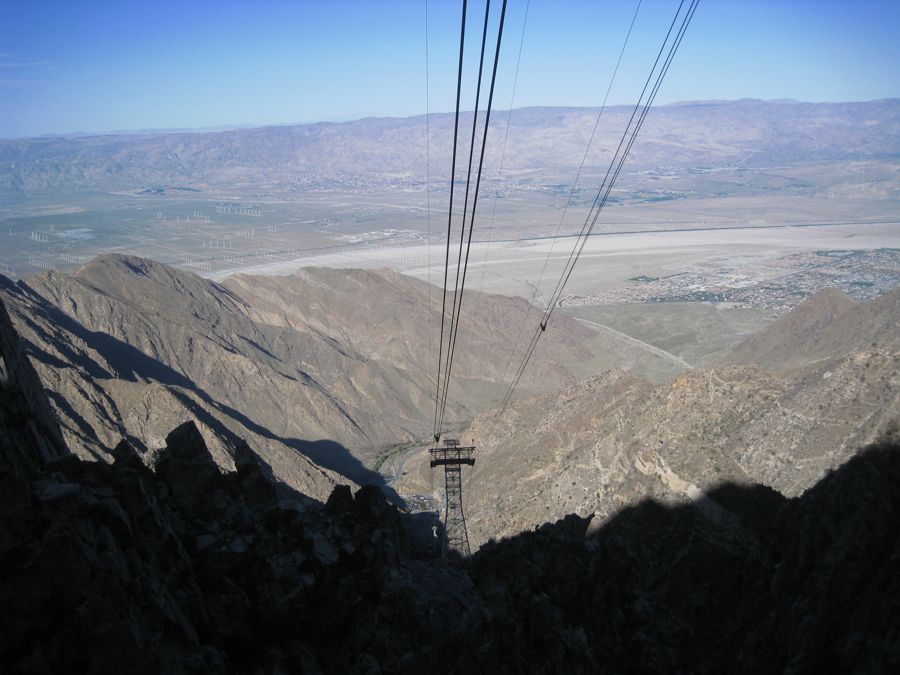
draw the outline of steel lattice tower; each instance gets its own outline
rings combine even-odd
[[[461,468],[463,464],[474,465],[475,461],[474,455],[475,447],[461,447],[457,439],[444,439],[444,447],[435,447],[430,450],[431,458],[430,467],[443,466],[445,475],[445,496],[444,535],[442,552],[445,556],[448,549],[453,549],[466,556],[470,555],[470,550],[463,506]]]

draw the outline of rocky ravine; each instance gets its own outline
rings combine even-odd
[[[714,521],[703,513],[702,500],[670,507],[649,500],[625,509],[586,537],[589,521],[574,515],[510,539],[486,545],[468,561],[434,561],[407,536],[413,525],[374,488],[336,487],[325,506],[270,481],[251,449],[240,445],[232,455],[235,472],[222,473],[192,421],[173,430],[151,468],[124,441],[115,450],[113,463],[82,461],[65,449],[35,374],[0,304],[0,439],[0,667],[9,673],[348,673],[837,672],[858,673],[895,672],[900,666],[900,518],[900,439],[893,435],[856,456],[798,498],[786,499],[768,488],[721,485],[706,496],[738,519]]]
[[[490,412],[478,417],[462,438],[476,442],[478,460],[465,480],[467,516],[471,541],[477,546],[493,537],[507,536],[570,513],[594,514],[600,524],[627,506],[649,497],[668,504],[699,503],[712,520],[730,519],[731,514],[702,495],[724,481],[745,485],[764,484],[790,497],[799,495],[900,419],[900,292],[899,288],[870,303],[856,303],[834,290],[824,290],[764,331],[738,346],[729,362],[748,364],[750,355],[779,369],[767,370],[755,365],[726,365],[692,370],[658,387],[616,369],[575,384],[563,392],[518,402],[498,418]],[[433,480],[424,452],[406,463],[407,474],[396,486],[404,493],[430,493]]]

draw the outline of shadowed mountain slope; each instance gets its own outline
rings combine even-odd
[[[900,568],[895,564],[900,552],[900,452],[895,436],[865,450],[795,500],[768,489],[723,484],[689,504],[670,506],[647,500],[624,510],[586,537],[589,520],[573,515],[508,540],[488,543],[468,561],[442,562],[413,547],[405,531],[409,521],[374,488],[337,487],[325,506],[271,481],[246,444],[235,451],[235,471],[222,474],[192,421],[171,431],[152,471],[125,442],[116,447],[114,463],[84,462],[62,449],[48,457],[41,448],[54,445],[53,421],[33,395],[41,390],[33,370],[16,367],[14,334],[0,304],[0,356],[6,365],[2,396],[16,392],[21,405],[0,407],[0,561],[0,665],[9,673],[81,672],[92,673],[450,673],[737,672],[854,673],[895,672],[900,666]],[[703,511],[706,498],[734,516],[714,522]]]
[[[239,439],[247,439],[284,481],[317,497],[326,497],[335,474],[321,471],[305,459],[356,482],[384,482],[360,461],[379,449],[427,437],[431,430],[434,388],[428,328],[436,330],[441,316],[436,292],[429,306],[428,285],[390,272],[307,270],[286,279],[240,277],[222,285],[145,259],[106,254],[71,275],[49,272],[15,284],[3,279],[0,290],[48,388],[68,441],[81,456],[106,457],[123,436],[142,451],[161,447],[167,431],[186,419],[196,419],[215,458],[226,468]],[[475,351],[460,364],[448,407],[448,421],[459,424],[502,395],[501,368],[527,309],[524,301],[471,293],[466,321],[461,322],[458,349]],[[573,322],[559,323],[562,338],[537,355],[538,367],[525,385],[538,392],[566,385],[574,379],[560,363],[585,357],[580,340],[589,333]]]

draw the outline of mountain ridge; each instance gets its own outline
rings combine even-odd
[[[85,137],[71,139],[15,140],[0,141],[0,194],[13,198],[52,192],[139,190],[161,185],[206,187],[253,183],[268,186],[270,192],[316,189],[368,190],[374,185],[417,184],[424,180],[425,117],[365,119],[340,123],[266,127],[219,132]],[[838,104],[747,102],[657,107],[650,116],[628,161],[633,170],[664,167],[731,166],[738,162],[746,169],[833,160],[894,159],[900,152],[900,100]],[[509,176],[570,174],[596,118],[597,108],[533,108],[514,109],[504,163]],[[605,164],[609,146],[614,146],[632,108],[612,106],[604,111],[591,161]],[[432,114],[429,131],[432,158],[443,167],[445,154],[449,160],[452,114]],[[488,151],[486,168],[499,164],[498,151]],[[491,127],[500,130],[504,115],[498,115]]]
[[[68,441],[82,457],[106,458],[122,437],[144,452],[160,445],[169,429],[188,418],[196,420],[212,453],[225,467],[231,463],[230,452],[242,438],[252,443],[279,478],[318,498],[325,498],[336,480],[383,483],[383,478],[364,465],[378,452],[430,437],[434,388],[425,327],[440,320],[440,305],[422,282],[387,271],[338,272],[313,268],[277,281],[266,277],[237,277],[222,284],[132,256],[106,255],[70,275],[51,271],[14,284],[3,279],[0,291],[48,388]],[[527,309],[525,301],[471,293],[468,316],[460,323],[459,348],[472,350],[472,357],[456,368],[446,420],[456,425],[501,395],[502,365]],[[526,391],[564,386],[574,379],[562,362],[586,353],[582,342],[590,333],[569,319],[562,320],[560,342],[544,346],[536,356],[536,370],[522,383]]]
[[[425,113],[409,115],[372,115],[346,120],[322,120],[299,122],[286,122],[263,124],[228,124],[209,127],[192,127],[133,129],[117,129],[91,132],[79,131],[41,134],[34,136],[10,137],[0,137],[0,141],[47,140],[75,138],[138,135],[164,135],[182,133],[222,133],[230,131],[285,127],[295,127],[348,124],[372,120],[388,121],[392,120],[425,118]],[[776,105],[780,104],[813,106],[822,105],[856,106],[878,104],[888,104],[900,102],[900,98],[890,97],[875,99],[848,101],[808,101],[790,98],[764,99],[749,97],[744,97],[737,99],[691,99],[656,105],[654,108],[716,106],[758,104]],[[513,108],[512,112],[519,110],[597,110],[594,106],[550,106],[534,105]],[[444,111],[436,111],[428,114],[438,116],[449,116],[455,113]],[[634,107],[626,104],[619,104],[608,107],[627,109]],[[461,114],[471,114],[472,110],[461,110]],[[509,110],[500,110],[498,114],[509,113]]]
[[[900,314],[900,289],[894,289],[883,294],[870,303],[858,303],[838,289],[830,288],[818,292],[798,306],[785,318],[742,341],[731,354],[720,361],[720,365],[754,363],[773,370],[804,366],[839,356],[853,349],[862,349],[873,343],[895,348],[900,340],[894,321]]]

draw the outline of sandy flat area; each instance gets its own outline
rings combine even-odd
[[[900,248],[900,222],[871,224],[759,227],[643,232],[595,235],[588,240],[566,289],[566,294],[581,294],[620,286],[629,278],[640,275],[657,276],[687,272],[709,271],[722,266],[743,269],[750,277],[754,276],[754,266],[793,252],[824,250],[867,250],[883,248]],[[542,295],[551,293],[576,243],[575,237],[555,239],[550,238],[472,243],[466,286],[472,289],[532,298],[539,280]],[[235,273],[286,275],[308,266],[369,269],[386,267],[440,285],[443,280],[445,249],[442,245],[390,245],[348,248],[341,252],[316,255],[216,272],[205,276],[220,279]],[[454,273],[459,246],[451,248],[451,280]]]

